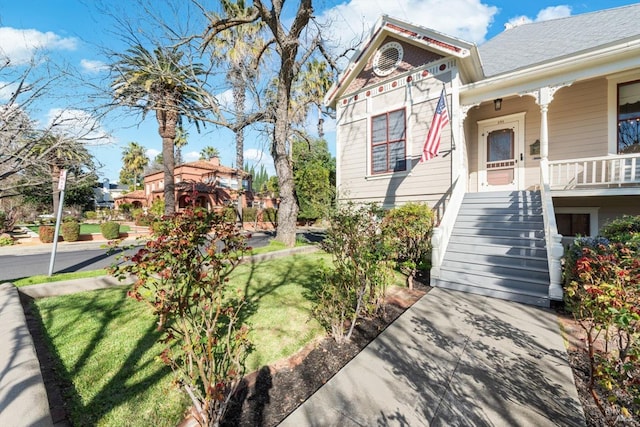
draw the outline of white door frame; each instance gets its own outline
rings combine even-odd
[[[524,112],[477,121],[478,131],[478,191],[520,190],[524,189],[525,181],[525,112]],[[505,128],[512,128],[514,132],[514,153],[516,160],[514,175],[514,182],[508,185],[502,186],[490,186],[487,181],[486,157],[487,159],[485,134],[493,130],[503,129]]]

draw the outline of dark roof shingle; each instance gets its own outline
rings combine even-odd
[[[533,66],[600,47],[621,42],[630,38],[637,38],[640,34],[640,4],[631,5],[572,16],[564,18],[525,24],[506,30],[478,47],[485,77],[489,77]]]

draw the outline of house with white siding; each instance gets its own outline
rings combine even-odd
[[[563,253],[563,237],[595,235],[606,222],[625,214],[640,215],[640,11],[640,4],[516,26],[479,45],[383,15],[327,95],[325,103],[336,110],[337,193],[340,201],[375,202],[389,208],[409,202],[425,202],[437,212],[438,225],[433,234],[432,285],[446,287],[544,306],[562,298],[560,259]],[[442,91],[445,95],[448,120],[439,135],[439,146],[435,158],[420,160]]]

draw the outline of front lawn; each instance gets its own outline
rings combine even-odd
[[[149,426],[174,426],[179,423],[189,403],[180,391],[173,387],[171,371],[157,358],[163,346],[156,343],[159,334],[155,329],[155,321],[146,305],[126,298],[127,286],[120,288],[87,292],[35,301],[47,335],[61,364],[59,371],[71,385],[67,391],[71,421],[73,425],[119,426],[124,425]],[[322,264],[330,264],[330,256],[321,253],[285,257],[258,263],[243,264],[235,270],[231,285],[245,292],[247,302],[245,314],[251,329],[250,339],[255,347],[247,360],[247,373],[292,354],[316,337],[324,335],[323,328],[309,316],[312,305],[310,290],[319,285],[321,276],[318,271]]]

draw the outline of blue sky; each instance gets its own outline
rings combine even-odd
[[[512,0],[396,0],[392,2],[387,0],[314,0],[316,15],[320,21],[330,22],[331,33],[336,45],[348,44],[370,29],[380,15],[385,14],[446,33],[479,44],[503,31],[506,24],[550,19],[626,5],[635,3],[621,0],[595,1],[588,0],[563,2],[545,1],[516,2]],[[105,48],[122,52],[127,46],[113,32],[113,18],[101,13],[98,0],[0,0],[0,56],[9,57],[18,69],[33,55],[36,46],[46,51],[52,62],[62,67],[73,67],[86,83],[101,86],[106,84],[104,66],[108,59],[103,53]],[[141,122],[128,111],[123,110],[105,118],[99,123],[100,129],[95,135],[100,144],[95,143],[89,148],[104,166],[100,172],[103,178],[116,181],[120,170],[122,149],[129,141],[135,141],[145,146],[151,156],[159,152],[161,145],[153,115]],[[61,84],[29,110],[31,117],[45,124],[57,111],[64,109],[79,122],[91,119],[84,111],[92,104],[88,98],[89,90],[78,84]],[[182,149],[185,160],[195,160],[203,146],[212,145],[220,150],[222,164],[234,166],[235,154],[233,135],[227,131],[208,126],[200,135],[193,129],[189,130],[188,145]],[[112,9],[117,8],[117,14],[126,14],[142,33],[152,27],[140,5],[148,0],[104,1]],[[262,162],[272,171],[266,138],[256,132],[249,132],[245,139],[245,161],[256,164]],[[0,105],[7,100],[9,77],[0,68]],[[178,12],[178,21],[182,26],[191,25],[195,29],[199,21]],[[327,137],[331,151],[335,151],[335,136],[332,124],[327,123]],[[168,21],[176,19],[167,7],[160,9]],[[164,1],[148,2],[155,11]],[[309,133],[315,133],[314,119],[310,119]],[[202,4],[215,5],[216,1],[202,0]],[[294,7],[297,2],[288,0]]]

